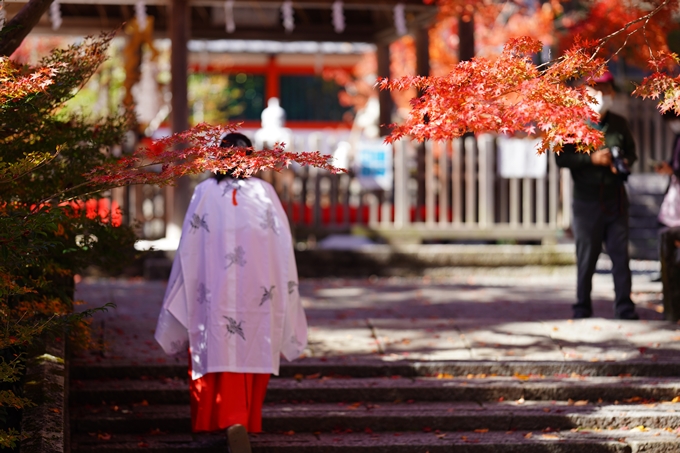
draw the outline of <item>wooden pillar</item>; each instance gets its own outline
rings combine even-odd
[[[276,55],[270,55],[268,58],[267,70],[266,79],[266,86],[265,91],[266,101],[273,97],[280,99],[280,72],[279,67],[276,60]],[[265,101],[265,105],[267,104]]]
[[[416,68],[418,76],[430,76],[429,33],[429,29],[426,27],[419,27],[415,32]],[[424,142],[417,146],[417,194],[416,221],[423,221],[424,219],[422,211],[426,203],[426,152]]]
[[[380,115],[379,114],[380,134],[382,137],[389,135],[390,130],[389,126],[392,122],[393,99],[392,99],[390,90],[381,90],[379,93]],[[390,56],[389,43],[378,43],[377,48],[378,78],[390,78]]]
[[[429,27],[422,27],[417,30],[415,34],[416,58],[416,65],[417,75],[422,76],[429,76],[430,72],[430,59],[429,48],[430,44],[429,35]]]
[[[461,16],[458,21],[459,47],[459,61],[470,61],[475,55],[474,19],[472,15],[468,16]]]
[[[472,199],[474,186],[473,182],[476,168],[476,159],[474,159],[475,147],[470,144],[475,140],[474,134],[470,133],[466,133],[462,139],[464,146],[460,147],[459,152],[464,153],[464,157],[460,155],[459,162],[463,162],[466,183],[460,186],[461,192],[461,200],[465,200],[465,218],[466,223],[475,221],[472,214],[475,210],[471,207],[478,205],[473,197]],[[475,55],[474,20],[472,15],[458,17],[458,24],[459,46],[459,61],[470,61]],[[512,187],[511,188],[511,203],[513,202]]]
[[[188,76],[188,50],[187,46],[189,38],[190,28],[190,10],[188,0],[172,0],[172,13],[170,17],[171,59],[171,76],[172,110],[171,114],[172,130],[175,133],[184,131],[188,129],[188,88],[187,84]]]
[[[188,43],[190,32],[190,13],[189,0],[172,0],[170,20],[171,56],[171,86],[172,98],[171,125],[173,134],[189,129],[188,91]],[[169,223],[166,229],[166,238],[179,240],[183,220],[191,198],[189,177],[179,178],[176,185],[167,191],[166,203],[170,211],[167,217]]]

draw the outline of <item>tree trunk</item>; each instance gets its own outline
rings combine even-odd
[[[0,37],[0,56],[8,57],[12,55],[16,49],[20,46],[23,40],[37,24],[42,16],[49,8],[54,0],[31,0],[6,24]]]

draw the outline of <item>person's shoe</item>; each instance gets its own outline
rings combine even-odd
[[[589,312],[579,311],[575,311],[573,315],[573,319],[583,319],[590,318],[592,315],[593,314]]]
[[[620,320],[639,320],[640,318],[637,312],[633,311],[629,312],[628,312],[617,315],[616,318]]]
[[[230,453],[252,453],[247,431],[243,425],[238,424],[227,427],[227,437],[228,447],[227,451]]]

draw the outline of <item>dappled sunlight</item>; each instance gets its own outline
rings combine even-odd
[[[552,362],[634,362],[652,360],[670,360],[680,352],[680,332],[676,326],[660,320],[658,292],[639,292],[634,297],[647,302],[637,306],[644,321],[634,322],[613,320],[611,275],[596,275],[594,282],[594,310],[597,317],[584,320],[570,320],[574,294],[574,282],[566,272],[547,272],[542,284],[526,283],[537,276],[536,272],[512,270],[512,286],[507,279],[498,283],[491,276],[502,274],[492,270],[479,270],[474,284],[465,281],[475,273],[470,269],[461,269],[459,277],[443,278],[390,278],[301,280],[300,290],[309,322],[309,345],[305,353],[306,360],[399,362],[404,361],[520,361],[540,360]],[[137,329],[145,334],[144,338],[134,338],[126,332],[126,325],[147,323],[157,316],[165,282],[101,281],[85,281],[78,285],[77,294],[95,304],[113,302],[119,304],[114,312],[98,314],[94,325],[107,346],[106,356],[118,361],[141,353],[145,362],[186,362],[186,356],[177,359],[164,356],[153,340],[151,329]]]

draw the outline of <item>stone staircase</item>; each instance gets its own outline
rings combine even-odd
[[[436,362],[359,360],[354,362],[329,359],[306,359],[282,367],[281,376],[271,380],[263,413],[264,433],[252,436],[253,453],[362,452],[458,452],[463,453],[492,452],[581,452],[680,452],[680,365],[672,362],[538,362],[456,361]],[[225,438],[222,434],[191,435],[187,371],[181,364],[76,363],[71,366],[71,444],[73,453],[164,452],[225,452]]]

